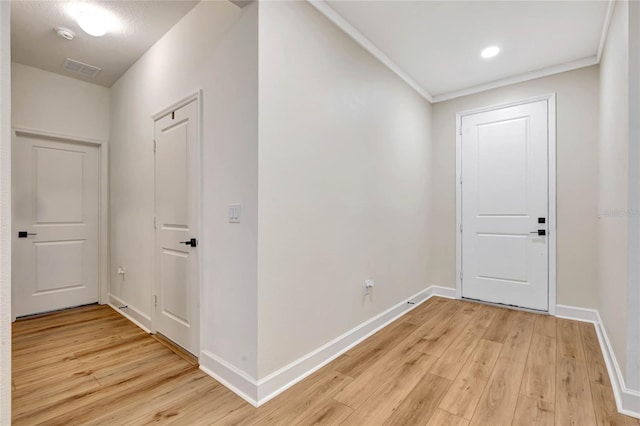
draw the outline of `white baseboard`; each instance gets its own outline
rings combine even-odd
[[[202,370],[216,379],[251,404],[257,407],[265,403],[321,368],[398,318],[412,310],[431,297],[436,296],[455,298],[455,289],[436,286],[431,286],[359,325],[324,345],[263,378],[259,380],[254,379],[239,369],[207,351],[203,351],[199,359]]]
[[[456,299],[456,288],[431,286],[424,290],[366,321],[333,340],[265,377],[257,380],[214,354],[205,350],[200,354],[199,361],[201,370],[214,378],[255,407],[262,405],[332,361],[347,351],[433,296]],[[556,305],[556,317],[586,322],[594,324],[611,383],[618,411],[623,414],[640,418],[640,391],[627,388],[623,376],[598,310],[561,305]],[[110,293],[108,305],[147,332],[151,332],[151,319],[131,306],[121,309],[126,303]]]
[[[354,328],[317,349],[263,378],[258,381],[258,406],[268,401],[324,366],[398,318],[410,311],[435,294],[436,289],[429,287]]]
[[[620,413],[640,419],[640,392],[626,387],[625,380],[617,360],[612,346],[601,318],[599,312],[595,311],[597,317],[596,330],[607,368],[615,397],[617,408]]]
[[[201,352],[199,359],[200,369],[215,379],[252,405],[258,407],[258,384],[257,380],[251,377],[246,373],[206,350]]]
[[[452,299],[457,299],[456,292],[456,288],[450,287],[432,285],[426,290],[429,291],[429,297],[433,296],[437,296]]]
[[[608,372],[616,403],[617,409],[620,413],[640,419],[640,392],[626,387],[625,381],[611,344],[598,311],[594,309],[588,309],[561,305],[557,305],[556,316],[563,318],[580,321],[593,323],[595,327],[598,339]]]
[[[115,311],[119,313],[137,325],[147,333],[152,333],[152,327],[151,318],[147,315],[144,314],[134,307],[128,305],[122,300],[113,294],[109,294],[108,299],[108,305],[112,307]],[[127,306],[124,308],[122,307]]]
[[[203,350],[199,359],[201,369],[257,408],[285,391],[389,324],[418,306],[431,297],[437,296],[455,299],[456,289],[447,287],[431,286],[354,328],[333,340],[265,377],[257,380],[214,354]],[[594,323],[610,378],[618,411],[626,415],[640,418],[640,392],[626,388],[624,380],[598,311],[589,309],[560,305],[556,305],[556,317]]]
[[[556,317],[580,321],[585,322],[597,323],[599,318],[597,310],[569,306],[563,305],[556,305]]]

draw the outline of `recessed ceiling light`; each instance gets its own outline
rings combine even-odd
[[[109,19],[98,10],[94,9],[95,10],[86,10],[79,13],[77,20],[79,26],[88,34],[97,37],[103,36],[109,29]]]
[[[486,48],[481,52],[481,56],[486,59],[494,57],[500,52],[500,48],[496,46],[491,46]]]
[[[67,28],[61,27],[55,27],[55,30],[58,35],[63,38],[67,40],[71,40],[75,37],[75,33],[71,30]]]

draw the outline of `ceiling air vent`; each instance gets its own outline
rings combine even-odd
[[[63,68],[68,71],[88,77],[94,78],[102,69],[91,65],[90,65],[68,58],[63,62]]]

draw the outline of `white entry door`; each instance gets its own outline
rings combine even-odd
[[[13,138],[12,171],[12,234],[13,261],[12,268],[13,312],[16,317],[97,302],[99,297],[99,176],[100,170],[98,148],[94,146],[37,137],[16,133]]]
[[[521,105],[463,116],[461,120],[461,149],[462,269],[461,273],[462,297],[546,311],[548,311],[549,232],[548,159],[548,102],[544,100]]]
[[[155,123],[155,186],[156,220],[156,279],[155,330],[195,355],[199,355],[199,272],[198,261],[199,183],[200,175],[198,142],[197,99],[157,119]]]

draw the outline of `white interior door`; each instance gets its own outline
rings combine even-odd
[[[464,116],[461,121],[462,219],[462,297],[546,311],[548,310],[549,255],[548,242],[548,106],[545,100],[526,104]]]
[[[199,355],[199,272],[197,250],[199,211],[199,183],[200,175],[198,145],[197,100],[195,100],[155,120],[155,192],[156,214],[156,281],[157,289],[154,318],[155,330],[195,355]]]
[[[14,316],[21,316],[97,302],[99,297],[99,179],[100,167],[98,150],[95,146],[16,134],[13,139],[12,170],[12,214],[13,248],[12,283]]]

